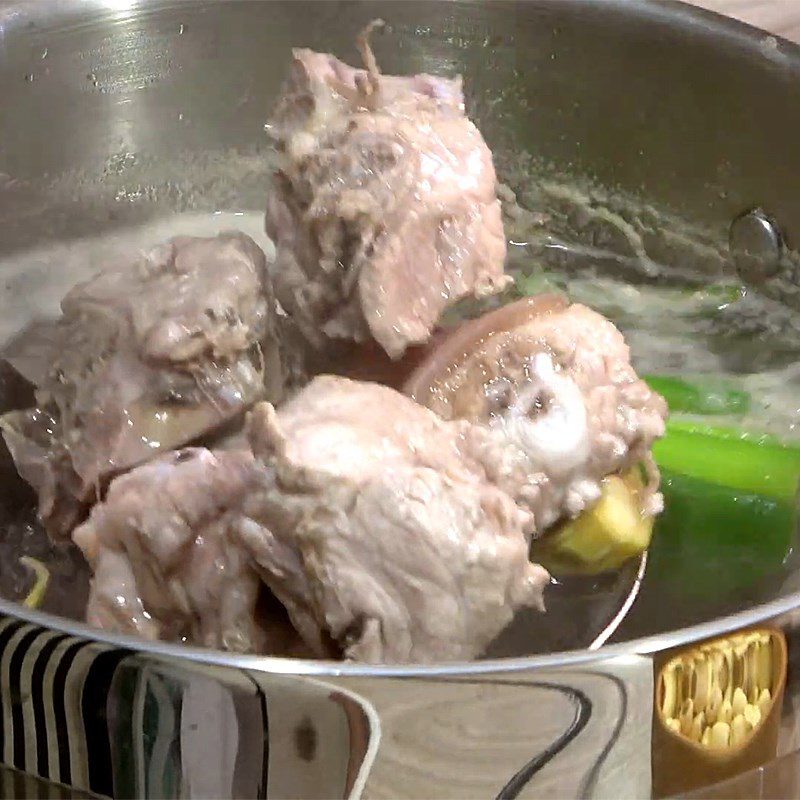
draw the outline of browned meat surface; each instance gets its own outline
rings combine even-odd
[[[265,650],[268,644],[264,630],[255,620],[260,581],[248,558],[235,543],[231,533],[244,495],[257,484],[258,469],[249,450],[213,453],[201,448],[172,452],[113,480],[105,501],[95,506],[88,520],[74,531],[73,537],[94,571],[86,617],[89,623],[107,630],[138,634],[150,639],[184,640],[206,646],[244,652]]]
[[[250,440],[257,457],[264,462],[261,487],[245,499],[240,535],[256,561],[262,578],[284,605],[302,637],[320,654],[328,653],[331,641],[346,658],[372,662],[423,662],[471,658],[479,654],[523,605],[540,605],[548,573],[528,560],[528,547],[522,531],[528,513],[516,506],[509,496],[486,479],[484,466],[462,449],[469,423],[448,423],[389,388],[332,377],[320,377],[277,411],[263,403],[254,409]]]
[[[321,348],[330,340],[367,341],[373,337],[392,358],[400,357],[409,345],[426,341],[442,310],[461,296],[494,292],[508,283],[503,271],[506,247],[491,154],[476,127],[465,117],[461,82],[424,75],[401,77],[379,75],[368,46],[361,42],[368,70],[353,69],[330,55],[295,49],[291,72],[269,126],[280,157],[268,201],[266,224],[278,250],[272,273],[279,302],[294,319],[310,343]]]
[[[51,533],[64,534],[77,522],[105,479],[163,451],[183,445],[229,422],[256,400],[280,398],[282,372],[275,334],[276,311],[266,272],[264,254],[248,236],[234,232],[214,238],[176,238],[143,256],[138,262],[105,272],[72,290],[62,301],[62,318],[27,331],[4,354],[16,369],[36,386],[37,408],[5,415],[0,425],[17,467],[39,494],[40,514]]]
[[[491,478],[534,514],[529,534],[538,535],[563,516],[574,517],[599,498],[601,478],[644,462],[652,472],[648,512],[658,513],[662,498],[657,494],[658,474],[649,452],[655,440],[664,434],[667,406],[663,399],[638,378],[630,362],[630,352],[620,332],[604,317],[585,307],[557,297],[544,296],[512,304],[464,326],[420,366],[407,385],[408,393],[446,419],[465,419],[485,425],[472,428],[471,441],[489,467]]]

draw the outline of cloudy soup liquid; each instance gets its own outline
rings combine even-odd
[[[678,375],[686,379],[721,382],[751,395],[749,410],[732,418],[714,417],[714,424],[731,424],[792,440],[800,437],[800,363],[791,354],[800,351],[800,325],[783,305],[748,292],[734,283],[712,289],[688,289],[631,282],[612,276],[571,269],[544,268],[531,250],[520,243],[510,245],[510,269],[518,279],[516,293],[558,290],[606,315],[625,333],[639,374]],[[0,317],[0,340],[7,341],[34,319],[57,317],[61,298],[75,285],[101,270],[132,262],[140,253],[175,235],[211,236],[232,228],[251,235],[271,259],[275,251],[264,233],[262,210],[247,212],[185,213],[96,237],[82,238],[16,253],[0,261],[3,313]],[[75,551],[52,546],[35,523],[31,508],[7,508],[0,544],[0,594],[18,599],[32,577],[18,561],[26,553],[47,562],[53,574],[44,609],[81,617],[89,573]],[[529,613],[522,614],[498,642],[492,654],[518,654],[582,646],[622,602],[631,585],[628,579],[607,581],[582,588],[572,606],[564,605],[554,596],[546,621]],[[698,622],[747,602],[755,602],[792,585],[792,571],[784,564],[778,581],[758,581],[733,595],[692,597],[681,605],[681,573],[671,575],[672,584],[645,576],[643,589],[616,639],[666,630],[680,624]],[[725,553],[711,553],[708,565],[710,581],[716,569],[725,571]],[[565,628],[565,614],[578,621]],[[657,536],[669,537],[671,531],[658,528]],[[752,321],[758,320],[759,332],[753,336]]]

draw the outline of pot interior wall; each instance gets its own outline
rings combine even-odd
[[[517,259],[563,270],[608,273],[637,285],[703,285],[732,278],[737,268],[728,249],[729,224],[741,213],[758,206],[777,222],[787,247],[781,258],[782,283],[762,291],[793,306],[796,257],[790,247],[800,243],[800,195],[794,184],[800,169],[800,56],[794,46],[670,2],[566,2],[488,3],[388,2],[86,3],[45,1],[34,4],[8,3],[0,8],[0,82],[5,112],[0,119],[0,265],[5,272],[0,305],[7,310],[7,326],[53,311],[62,286],[73,282],[67,270],[55,271],[46,248],[108,233],[119,234],[96,252],[99,259],[123,258],[138,225],[155,222],[169,236],[169,216],[177,212],[236,226],[238,214],[257,232],[270,160],[264,127],[294,44],[327,50],[354,62],[354,33],[379,14],[390,26],[373,44],[385,72],[462,73],[470,112],[494,148],[501,179],[515,191],[518,204],[545,216],[513,250]],[[658,615],[659,597],[643,595],[623,639],[706,619],[794,590],[791,570],[730,600]],[[529,652],[533,620],[522,616],[497,644],[493,655]],[[2,492],[9,516],[16,514],[25,489],[9,475]],[[742,349],[738,371],[758,372],[763,351]],[[539,649],[559,649],[558,638],[539,639]]]

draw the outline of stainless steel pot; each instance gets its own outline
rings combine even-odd
[[[176,210],[255,209],[263,206],[265,121],[293,45],[308,45],[354,59],[352,34],[378,13],[392,26],[378,53],[386,71],[462,72],[469,90],[471,111],[506,168],[524,150],[542,176],[594,186],[594,202],[619,203],[622,196],[647,205],[655,234],[648,245],[707,266],[708,279],[739,267],[753,281],[782,271],[782,298],[791,303],[800,237],[800,146],[800,49],[748,27],[674,3],[626,0],[509,3],[365,2],[136,2],[132,0],[40,0],[0,4],[0,256],[14,255],[40,244],[128,226]],[[796,669],[800,655],[800,593],[790,579],[735,613],[589,651],[491,659],[465,665],[390,668],[246,657],[104,635],[75,623],[0,600],[0,761],[4,795],[155,797],[644,797],[677,789],[662,778],[689,770],[679,756],[669,755],[654,712],[658,670],[666,654],[755,625],[785,633],[789,665],[773,748],[728,764],[724,796],[799,796],[800,694]],[[0,287],[4,311],[15,314],[47,276]],[[757,206],[767,213],[734,226],[729,248],[730,225]],[[711,769],[683,785],[710,783],[723,775]],[[7,484],[2,500],[14,502]]]

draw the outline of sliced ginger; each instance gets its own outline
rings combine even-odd
[[[592,574],[617,569],[630,559],[638,556],[646,550],[651,540],[654,518],[643,514],[639,498],[643,485],[638,468],[624,477],[610,476],[603,480],[601,498],[595,505],[534,544],[534,557],[554,574],[587,573]]]

